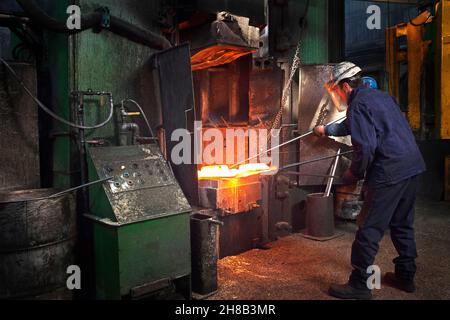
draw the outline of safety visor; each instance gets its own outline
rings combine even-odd
[[[325,88],[327,91],[336,109],[340,112],[344,112],[347,108],[345,92],[341,89],[339,85],[332,81],[328,81],[330,82],[325,83]]]
[[[334,105],[339,112],[344,112],[348,107],[346,102],[347,98],[345,93],[339,85],[340,82],[346,79],[350,78],[354,76],[362,71],[358,66],[354,65],[352,66],[336,76],[335,74],[333,78],[325,84],[325,87],[330,96],[332,100]]]

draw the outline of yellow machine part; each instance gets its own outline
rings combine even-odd
[[[421,85],[420,81],[423,70],[425,60],[431,40],[424,40],[424,24],[431,21],[431,12],[425,11],[410,23],[403,23],[386,29],[386,67],[389,77],[389,91],[399,102],[399,63],[406,60],[408,63],[408,107],[407,118],[413,130],[418,131],[421,127],[421,112],[420,97]],[[399,38],[404,36],[407,38],[407,52],[400,50],[399,45]]]
[[[438,13],[438,51],[437,49],[438,57],[438,74],[440,74],[439,95],[439,99],[440,131],[440,139],[450,139],[450,0],[442,0],[440,3]]]

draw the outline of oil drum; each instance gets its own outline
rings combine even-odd
[[[51,189],[40,189],[8,192],[0,192],[0,299],[71,299],[73,294],[67,289],[66,282],[68,277],[67,268],[74,264],[74,250],[76,239],[76,219],[75,200],[73,195],[69,194],[49,199],[42,199],[57,192]]]

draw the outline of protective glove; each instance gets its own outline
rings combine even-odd
[[[314,128],[314,134],[319,137],[323,137],[326,136],[325,126],[321,125],[322,126],[318,126]]]

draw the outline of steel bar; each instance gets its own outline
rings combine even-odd
[[[280,148],[291,143],[302,139],[314,133],[314,129],[313,129],[309,131],[300,136],[283,143],[276,146],[260,153],[247,159],[237,163],[235,165],[231,166],[231,169],[236,167],[249,161],[257,158],[264,153],[267,153]],[[344,117],[339,119],[338,119],[331,122],[325,125],[326,126],[333,124],[337,122],[345,120],[348,117]],[[333,158],[335,157],[334,155]]]
[[[295,167],[317,162],[330,159],[335,158],[338,156],[336,155],[331,155],[333,156],[328,156],[320,158],[313,159],[302,162],[292,164],[284,167],[278,170],[280,171]],[[353,153],[355,151],[351,150],[349,151],[348,151],[340,153],[340,157],[341,156]]]
[[[302,176],[318,177],[321,178],[335,178],[339,179],[341,177],[337,176],[325,175],[313,174],[309,174],[301,173],[293,171],[288,171],[283,173],[287,175]]]
[[[334,179],[333,175],[334,176],[335,175],[339,160],[341,153],[341,149],[339,149],[337,153],[335,161],[333,165],[331,175],[333,177],[329,178],[329,179],[325,193],[325,196],[328,197],[330,196],[331,189]]]
[[[1,201],[0,204],[14,203],[25,202],[32,202],[46,200],[53,199],[64,195],[71,192],[76,191],[83,188],[89,187],[93,185],[105,182],[113,179],[113,177],[107,177],[102,179],[101,179],[91,182],[78,186],[59,192],[48,196],[36,198],[22,199],[15,200]]]

